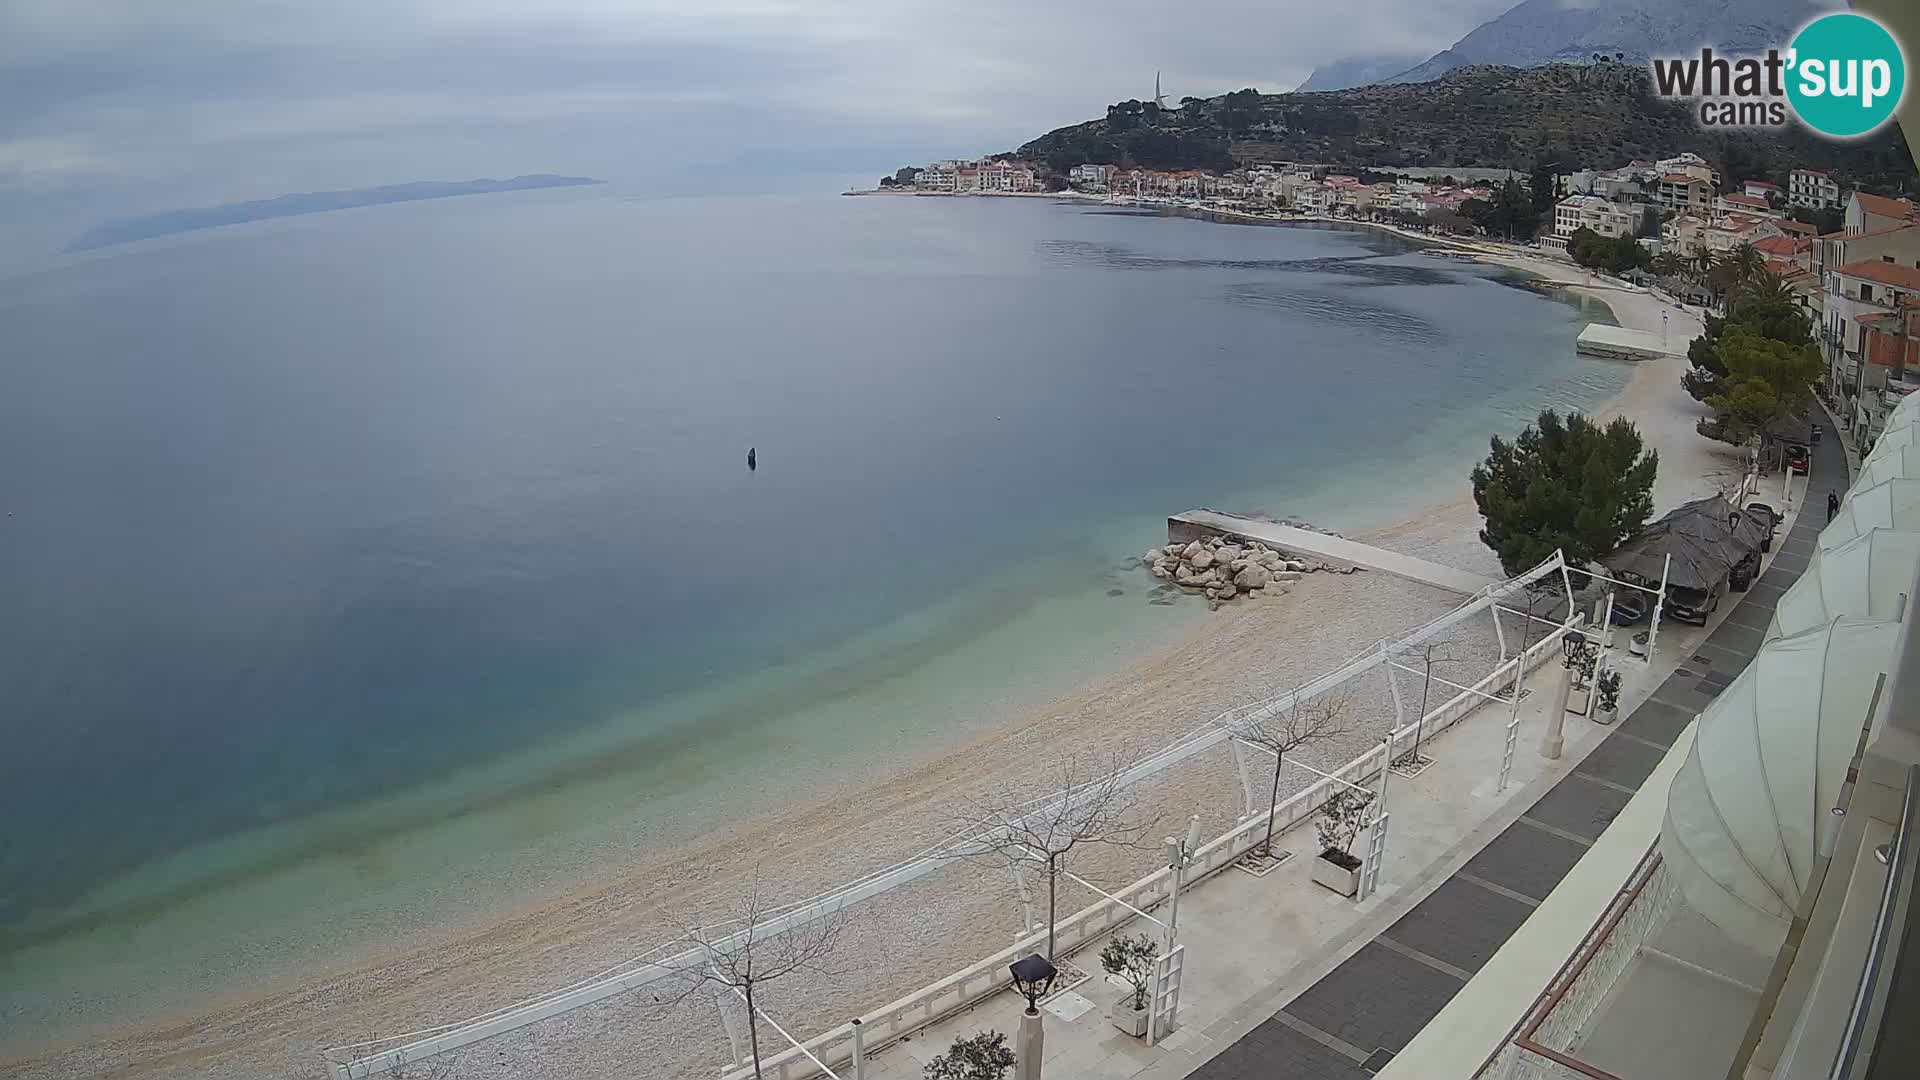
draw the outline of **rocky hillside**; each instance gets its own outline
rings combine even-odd
[[[1318,65],[1306,80],[1293,90],[1297,93],[1322,92],[1350,88],[1389,80],[1423,62],[1423,55],[1388,54],[1384,55],[1351,57]]]
[[[1584,61],[1599,53],[1642,65],[1649,57],[1694,54],[1704,45],[1724,53],[1749,53],[1785,46],[1792,33],[1820,11],[1843,6],[1838,0],[1613,0],[1578,2],[1567,0],[1526,0],[1498,17],[1481,25],[1446,50],[1392,77],[1395,82],[1426,82],[1463,66],[1486,64],[1526,67],[1565,61]]]
[[[1895,125],[1869,140],[1845,144],[1819,141],[1801,131],[1717,133],[1702,129],[1686,107],[1653,97],[1646,67],[1611,63],[1522,68],[1477,66],[1450,71],[1434,83],[1375,85],[1327,93],[1262,95],[1248,89],[1163,112],[1135,100],[1109,107],[1107,118],[1058,129],[1020,147],[1018,157],[1042,162],[1058,172],[1085,162],[1214,169],[1259,162],[1302,161],[1358,167],[1379,165],[1489,167],[1528,170],[1537,162],[1558,162],[1565,168],[1614,167],[1636,158],[1653,159],[1692,150],[1713,159],[1729,180],[1779,176],[1796,164],[1823,166],[1879,190],[1900,190],[1912,184],[1913,166]]]

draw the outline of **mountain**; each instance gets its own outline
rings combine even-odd
[[[1320,92],[1344,89],[1385,81],[1421,63],[1424,54],[1384,54],[1380,55],[1352,57],[1317,66],[1305,81],[1294,89],[1295,93]]]
[[[1237,164],[1292,161],[1347,166],[1454,166],[1528,170],[1537,163],[1556,163],[1563,170],[1613,167],[1693,150],[1713,160],[1730,184],[1748,178],[1778,179],[1794,165],[1825,167],[1876,190],[1898,191],[1913,187],[1912,166],[1896,124],[1865,140],[1845,143],[1820,140],[1796,125],[1776,131],[1702,129],[1688,106],[1655,97],[1645,66],[1588,63],[1529,68],[1474,66],[1452,70],[1430,84],[1385,83],[1326,93],[1262,95],[1250,90],[1188,103],[1178,111],[1159,112],[1150,102],[1127,101],[1109,107],[1107,117],[1054,130],[1020,147],[1016,155],[1062,173],[1081,163],[1131,164],[1152,168],[1225,169]]]
[[[1528,67],[1550,63],[1589,61],[1594,54],[1616,55],[1630,63],[1643,64],[1650,57],[1695,54],[1703,45],[1728,53],[1751,53],[1786,45],[1792,33],[1819,12],[1841,6],[1837,0],[1527,0],[1472,31],[1449,48],[1391,78],[1396,82],[1426,82],[1464,65],[1487,64]]]
[[[201,229],[278,218],[391,203],[557,187],[599,184],[605,181],[582,177],[535,174],[502,180],[422,181],[358,189],[288,194],[268,199],[224,204],[212,207],[181,209],[108,221],[75,239],[65,250],[73,252]]]

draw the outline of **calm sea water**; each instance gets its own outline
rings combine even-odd
[[[179,237],[0,282],[0,977],[0,1009],[33,1018],[52,978],[70,1001],[106,993],[108,967],[151,961],[169,980],[212,988],[258,941],[326,943],[344,927],[481,902],[475,897],[584,869],[599,839],[698,823],[717,787],[747,788],[744,806],[798,794],[796,765],[858,749],[871,760],[976,731],[1022,694],[1112,661],[1202,609],[1158,606],[1119,561],[1159,538],[1165,514],[1198,505],[1298,514],[1353,528],[1447,493],[1490,430],[1511,430],[1543,400],[1586,405],[1618,388],[1620,369],[1575,360],[1571,342],[1588,315],[1471,265],[1422,255],[1380,235],[1332,229],[1235,227],[1036,201],[864,199],[645,201],[598,189],[374,209]]]

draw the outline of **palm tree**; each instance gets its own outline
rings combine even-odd
[[[1798,296],[1781,275],[1763,267],[1742,289],[1743,294],[1762,304],[1794,304],[1798,302]]]
[[[1703,277],[1708,272],[1712,270],[1717,261],[1717,256],[1703,243],[1696,243],[1691,255],[1691,259],[1698,274]]]
[[[1671,277],[1681,272],[1685,267],[1685,261],[1678,255],[1670,251],[1664,251],[1653,258],[1650,267],[1655,274],[1664,277]]]
[[[1744,283],[1751,280],[1765,268],[1765,258],[1749,243],[1743,242],[1734,247],[1727,258],[1727,263],[1731,268],[1731,273],[1735,284]]]

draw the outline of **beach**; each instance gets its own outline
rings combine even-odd
[[[374,956],[343,957],[340,970],[301,972],[268,987],[238,987],[221,1002],[126,1029],[81,1032],[72,1043],[5,1064],[9,1076],[240,1077],[318,1076],[321,1048],[453,1021],[568,982],[676,937],[676,927],[725,915],[750,891],[787,903],[911,856],[952,829],[968,802],[1007,786],[1042,791],[1057,761],[1159,747],[1235,705],[1262,698],[1330,669],[1374,642],[1452,608],[1458,597],[1378,576],[1313,574],[1282,595],[1238,603],[1195,622],[1130,662],[987,725],[956,745],[899,757],[855,755],[805,797],[605,870],[591,885],[511,911],[413,936]],[[811,1033],[1004,947],[1018,923],[1011,881],[990,867],[961,863],[868,905],[837,961],[846,975],[777,988],[768,1007],[797,1033]],[[452,1076],[709,1075],[725,1051],[710,999],[701,995],[678,1001],[610,1001],[474,1046],[458,1057]],[[1601,414],[1633,419],[1662,458],[1655,510],[1737,482],[1739,460],[1694,433],[1695,407],[1678,388],[1683,355],[1639,365]],[[1461,462],[1456,485],[1359,538],[1491,576],[1499,567],[1474,535],[1479,525]],[[1608,305],[1621,325],[1658,332],[1662,313],[1676,344],[1699,333],[1699,318],[1640,292],[1591,281],[1564,264],[1478,249],[1475,255]],[[1172,821],[1200,811],[1210,836],[1226,826],[1239,789],[1230,758],[1217,754],[1154,781],[1140,795],[1147,808]],[[1370,727],[1314,749],[1309,758],[1322,766],[1346,761],[1372,741],[1383,718],[1378,700],[1356,706]],[[1089,858],[1076,871],[1094,881],[1130,881],[1155,855],[1118,851]],[[1460,643],[1482,663],[1494,649],[1488,633]]]

